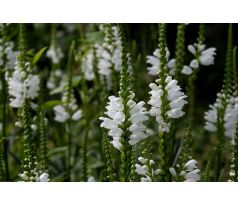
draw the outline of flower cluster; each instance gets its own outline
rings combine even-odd
[[[94,58],[93,49],[89,49],[83,57],[81,63],[81,67],[82,71],[84,74],[85,79],[89,81],[92,81],[95,77],[93,65]]]
[[[36,177],[31,177],[29,178],[26,171],[21,174],[19,174],[19,176],[22,180],[26,181],[39,182],[48,182],[50,181],[49,176],[49,174],[45,172],[43,172],[43,173],[39,175],[36,171],[34,172],[35,176]]]
[[[64,55],[60,47],[53,45],[51,45],[46,54],[47,57],[50,58],[53,64],[59,64],[61,59],[65,56]]]
[[[24,69],[20,64],[18,60],[17,62],[16,60],[15,69],[12,75],[8,80],[9,89],[9,93],[11,97],[10,100],[10,106],[16,108],[18,108],[22,107],[25,100],[26,99],[34,100],[38,95],[40,87],[39,88],[40,80],[38,76],[39,75],[32,75],[31,72],[31,67],[29,62],[28,62],[24,65]],[[32,108],[35,108],[36,106],[37,105],[32,102],[31,103]]]
[[[101,127],[103,127],[109,130],[109,131],[108,135],[112,137],[112,143],[115,148],[120,149],[121,145],[120,138],[122,134],[122,130],[121,127],[120,127],[125,120],[125,109],[123,105],[121,97],[110,96],[108,106],[106,107],[107,111],[104,113],[109,117],[100,117],[100,120],[102,120]],[[135,95],[132,91],[130,97],[129,95],[130,100],[128,100],[127,105],[129,107],[130,121],[129,131],[131,132],[129,141],[130,145],[134,145],[138,143],[140,141],[148,137],[145,133],[146,129],[146,128],[143,123],[144,121],[148,120],[148,116],[146,116],[147,112],[145,106],[144,108],[145,103],[142,101],[138,103],[136,103],[133,99]]]
[[[179,85],[177,85],[178,81],[177,80],[173,80],[171,76],[167,76],[166,80],[165,81],[166,85],[165,89],[167,94],[164,96],[167,96],[168,108],[166,112],[166,116],[173,119],[182,117],[185,113],[182,110],[184,106],[187,102],[185,99],[187,97],[181,90],[181,89]],[[148,86],[150,86],[151,90],[149,93],[151,94],[151,97],[148,103],[152,106],[149,112],[150,112],[151,115],[156,117],[156,120],[159,124],[160,131],[164,132],[168,132],[169,130],[169,124],[163,118],[161,114],[162,98],[164,91],[162,90],[162,86],[155,83],[152,83]],[[159,84],[159,81],[156,82]]]
[[[57,69],[53,70],[52,70],[50,74],[50,76],[47,82],[47,88],[50,90],[52,90],[58,87],[62,87],[63,89],[64,83],[64,82],[65,81],[61,80],[65,78],[65,74],[61,71],[63,70]]]
[[[190,62],[189,66],[185,65],[182,70],[182,73],[187,75],[191,75],[193,71],[193,69],[198,69],[200,64],[204,66],[208,66],[214,64],[214,60],[216,53],[216,48],[213,47],[205,49],[207,45],[203,44],[195,44],[193,45],[188,45],[188,49],[190,53],[194,56],[194,59]]]
[[[151,56],[147,56],[147,60],[146,62],[151,65],[151,66],[147,68],[149,74],[155,76],[153,75],[157,75],[160,71],[160,51],[161,50],[157,49],[153,52],[153,55]],[[169,69],[169,73],[170,75],[174,75],[175,73],[176,63],[175,59],[170,59],[169,61],[170,53],[167,47],[166,49],[166,53],[167,67]]]
[[[172,166],[169,170],[172,176],[177,177],[181,177],[183,178],[185,182],[195,182],[200,181],[201,178],[199,172],[200,174],[200,169],[198,169],[197,165],[197,161],[193,159],[191,159],[183,166],[182,167],[182,171],[179,173],[177,173],[175,169]],[[179,165],[178,166],[179,168]]]
[[[223,118],[224,124],[224,135],[229,138],[233,139],[235,135],[236,129],[237,120],[238,116],[238,98],[232,97],[231,97],[228,99],[226,99],[227,103],[226,108],[223,108],[222,101],[222,97],[224,97],[224,94],[218,93],[217,96],[216,102],[214,105],[210,105],[210,107],[209,111],[205,112],[205,121],[206,119],[205,129],[211,132],[216,132],[217,130],[218,114],[218,110],[221,109],[225,109],[224,114],[224,120]]]
[[[73,94],[71,91],[71,94],[70,99],[71,99],[69,104],[67,104],[67,96],[65,91],[62,97],[62,101],[63,103],[62,105],[58,105],[53,108],[55,112],[55,121],[62,123],[66,122],[67,120],[71,118],[72,120],[76,121],[81,119],[83,114],[81,109],[79,109]]]
[[[138,175],[142,175],[144,177],[141,177],[141,182],[152,182],[154,177],[158,175],[160,173],[160,169],[153,170],[155,169],[151,168],[153,167],[151,166],[155,164],[154,160],[150,160],[146,159],[143,157],[139,157],[138,160],[142,165],[138,164],[135,165],[136,168],[136,172]]]
[[[116,26],[112,26],[105,30],[105,33],[104,42],[102,46],[97,46],[97,55],[99,59],[98,65],[99,71],[99,73],[103,75],[108,77],[111,75],[112,69],[113,69],[118,72],[121,70],[121,42],[119,36],[118,29]],[[102,25],[101,30],[103,27]]]
[[[11,41],[5,42],[4,43],[2,39],[0,39],[0,66],[3,66],[4,62],[3,58],[5,54],[6,56],[6,60],[5,65],[4,65],[6,70],[12,70],[14,67],[15,61],[16,63],[17,56],[19,53],[18,51],[14,51],[14,43]]]

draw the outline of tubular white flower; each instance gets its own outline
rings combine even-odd
[[[142,175],[144,177],[141,177],[141,182],[152,182],[153,177],[158,175],[160,173],[160,169],[159,169],[154,170],[152,166],[153,165],[156,163],[152,160],[151,159],[149,165],[148,162],[147,164],[148,160],[149,159],[145,159],[144,157],[139,157],[138,160],[141,164],[142,165],[138,164],[135,164],[135,166],[136,170],[135,170],[138,175]]]
[[[199,173],[200,173],[200,169],[198,169],[197,165],[197,161],[193,159],[191,159],[182,166],[182,170],[179,171],[181,172],[176,172],[176,171],[173,167],[169,168],[169,170],[172,176],[177,177],[184,178],[179,180],[183,180],[185,182],[195,182],[200,181],[201,177]],[[177,166],[178,167],[180,167],[178,163]]]
[[[94,57],[93,53],[93,49],[89,49],[86,54],[82,59],[81,65],[82,71],[84,74],[85,79],[89,81],[92,81],[95,77],[94,71],[93,69]]]
[[[19,53],[18,51],[14,51],[14,42],[11,41],[5,42],[4,43],[2,39],[0,39],[0,66],[2,66],[4,61],[3,58],[4,54],[6,55],[6,59],[5,66],[6,71],[11,70],[15,69],[14,68],[14,65],[17,59],[17,57]]]
[[[8,83],[10,98],[10,106],[15,108],[19,108],[22,107],[23,103],[24,103],[25,99],[29,99],[34,100],[39,95],[39,91],[40,87],[39,88],[40,81],[39,77],[36,75],[28,74],[22,70],[26,69],[29,73],[31,71],[29,62],[25,64],[25,68],[21,68],[18,62],[16,62],[15,69],[15,70],[12,75],[12,77],[8,78]]]
[[[217,108],[215,106],[211,105],[210,106],[210,110],[206,112],[205,113],[205,118],[206,122],[205,129],[211,132],[216,132],[217,130],[217,124],[216,126],[217,120]]]
[[[189,67],[187,66],[184,67],[182,71],[182,73],[187,75],[191,75],[193,70],[191,69],[195,69],[199,68],[199,64],[200,64],[204,66],[208,66],[214,64],[214,61],[216,53],[216,48],[212,47],[205,50],[206,46],[207,45],[201,44],[203,45],[194,43],[196,44],[192,45],[188,45],[188,47],[187,47],[189,51],[195,58],[190,62]]]
[[[72,119],[76,121],[81,119],[83,115],[82,110],[79,109],[79,110],[75,112],[72,116]]]
[[[91,182],[96,182],[95,178],[92,176],[88,177],[88,180],[86,181]]]
[[[108,77],[109,77],[113,69],[118,72],[121,70],[121,42],[118,33],[118,28],[115,26],[113,26],[112,29],[112,41],[114,42],[109,42],[109,40],[107,34],[105,34],[105,36],[103,46],[101,46],[97,45],[97,55],[99,59],[98,67],[99,69],[99,73]]]
[[[43,173],[39,176],[39,182],[49,182],[49,174],[45,172]]]
[[[57,47],[53,45],[52,44],[46,53],[46,56],[51,59],[52,63],[55,64],[59,64],[61,59],[65,56],[64,55],[60,47]]]
[[[199,60],[202,65],[207,66],[214,64],[214,60],[216,53],[216,48],[209,48],[201,52],[201,54],[199,58]]]
[[[195,59],[193,59],[190,63],[190,65],[188,65],[192,68],[196,68],[195,69],[199,67],[199,62]]]
[[[62,105],[58,105],[53,108],[53,109],[55,112],[55,119],[54,117],[55,121],[57,121],[63,123],[67,121],[69,119],[69,115],[64,106]]]
[[[53,108],[53,109],[55,113],[55,121],[62,123],[66,122],[67,120],[71,119],[75,121],[76,121],[80,120],[83,116],[83,113],[81,109],[78,109],[78,105],[76,104],[76,100],[74,97],[73,92],[71,92],[70,100],[69,104],[67,101],[67,97],[66,92],[64,92],[62,98],[63,105],[58,105]]]
[[[106,107],[107,111],[104,113],[109,117],[100,117],[99,119],[102,121],[101,126],[109,130],[109,131],[108,135],[112,137],[112,143],[115,148],[120,149],[121,145],[120,140],[120,138],[123,132],[121,128],[120,127],[125,120],[124,108],[121,97],[110,96],[109,99],[108,106]],[[146,132],[146,128],[143,123],[144,123],[144,121],[148,120],[148,116],[146,116],[147,112],[145,108],[144,107],[145,103],[143,102],[136,103],[133,99],[135,95],[132,93],[128,102],[127,101],[127,105],[129,108],[130,118],[130,122],[129,131],[131,132],[130,137],[129,143],[130,145],[134,145],[138,143],[140,141],[146,138],[147,138]]]
[[[224,120],[225,136],[229,138],[234,139],[236,131],[237,120],[238,116],[238,99],[236,98],[231,97],[225,111]]]
[[[187,96],[182,92],[180,87],[177,85],[178,81],[177,80],[173,80],[171,76],[168,76],[165,81],[166,85],[165,89],[167,93],[167,101],[169,105],[169,110],[167,110],[166,114],[168,117],[173,119],[182,117],[185,114],[182,110],[184,106],[187,102],[188,101],[184,100]],[[160,130],[166,132],[170,131],[169,130],[169,124],[165,122],[161,115],[161,98],[163,94],[164,91],[162,90],[161,86],[156,85],[155,83],[152,83],[148,86],[150,86],[151,90],[149,93],[151,94],[151,99],[147,102],[152,106],[149,112],[151,115],[156,117],[156,120],[159,124]]]
[[[227,104],[224,115],[224,125],[223,123],[224,129],[224,135],[229,138],[233,139],[235,135],[236,130],[236,126],[238,118],[238,98],[230,97],[229,99],[225,99],[227,100]],[[209,106],[209,111],[205,112],[205,121],[206,119],[205,125],[205,129],[211,132],[216,132],[217,130],[218,113],[218,109],[222,107],[221,98],[224,96],[221,94],[219,92],[215,104]]]
[[[148,73],[151,75],[157,75],[160,71],[160,59],[159,61],[160,55],[160,50],[158,49],[156,49],[153,53],[152,57],[151,55],[147,56],[147,60],[146,62],[152,66],[147,67]],[[166,54],[167,66],[169,69],[170,76],[175,74],[175,66],[176,68],[175,61],[176,63],[175,59],[173,59],[169,60],[170,54],[170,53],[167,47],[166,50]]]
[[[184,74],[188,75],[192,74],[192,70],[191,67],[190,67],[186,65],[184,66],[183,67],[183,68],[181,72]]]

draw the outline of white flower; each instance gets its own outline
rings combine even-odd
[[[40,80],[38,76],[36,75],[32,75],[30,74],[26,80],[24,81],[26,82],[24,82],[27,89],[26,96],[27,98],[34,99],[38,96],[38,93],[40,89]]]
[[[209,131],[213,132],[217,131],[217,125],[216,127],[217,119],[217,108],[214,106],[210,105],[210,110],[206,112],[205,113],[205,118],[206,122],[205,129]]]
[[[12,76],[8,79],[8,83],[10,98],[10,106],[13,107],[18,108],[22,107],[22,106],[25,101],[25,99],[30,99],[32,100],[39,96],[40,83],[40,78],[36,75],[28,74],[23,70],[27,70],[29,73],[31,69],[28,67],[30,66],[29,62],[25,64],[25,69],[20,67],[18,62],[16,62],[15,69]]]
[[[181,88],[177,85],[178,81],[177,80],[173,80],[171,76],[168,76],[165,81],[166,85],[165,89],[167,93],[167,102],[169,105],[169,110],[167,110],[166,115],[170,118],[179,118],[181,117],[185,114],[182,110],[187,101],[183,99],[187,97],[182,91],[181,93]],[[156,117],[156,120],[159,124],[160,130],[164,132],[170,131],[169,130],[169,124],[168,124],[163,120],[161,114],[161,106],[162,102],[161,101],[161,96],[162,98],[164,92],[161,87],[159,84],[159,86],[154,83],[152,83],[148,86],[150,86],[151,90],[149,93],[151,94],[151,97],[148,103],[152,106],[149,112],[151,115]]]
[[[214,60],[216,53],[216,48],[209,48],[203,51],[202,52],[200,57],[199,58],[200,63],[205,66],[208,66],[214,64]]]
[[[82,71],[84,74],[85,79],[89,81],[92,81],[95,77],[94,71],[93,68],[94,58],[93,49],[90,49],[82,59],[81,65]]]
[[[62,51],[60,47],[57,47],[53,45],[52,44],[46,53],[46,55],[49,59],[50,58],[54,65],[55,64],[59,64],[61,59],[64,57],[62,56],[64,56]]]
[[[89,176],[91,177],[88,177],[88,182],[96,182],[95,178],[93,176]]]
[[[181,72],[184,74],[188,75],[192,74],[192,70],[191,67],[190,67],[186,65],[184,66],[183,67],[183,68]]]
[[[142,166],[138,164],[135,165],[136,169],[136,173],[140,175],[146,175],[147,171],[147,166],[145,165]]]
[[[230,97],[227,100],[226,98],[227,104],[225,109],[224,118],[224,125],[223,123],[224,129],[224,135],[229,138],[233,139],[235,135],[236,130],[236,126],[238,117],[238,98]],[[205,121],[206,119],[205,125],[205,129],[211,132],[216,132],[217,130],[218,114],[218,110],[219,108],[224,109],[222,106],[222,103],[221,103],[223,95],[219,93],[218,94],[215,104],[209,106],[209,110],[206,112],[205,113]]]
[[[0,66],[2,66],[4,62],[3,58],[5,53],[6,58],[5,67],[6,70],[12,70],[14,67],[14,65],[17,59],[17,57],[19,53],[18,51],[14,51],[13,48],[14,50],[14,42],[11,41],[5,42],[4,43],[2,39],[0,39]]]
[[[118,72],[121,70],[121,43],[118,32],[118,28],[116,26],[112,26],[112,31],[110,31],[112,35],[112,42],[110,42],[108,35],[111,35],[107,33],[105,35],[103,46],[97,45],[96,44],[97,52],[97,56],[99,59],[98,67],[99,69],[99,73],[108,77],[109,77],[113,69]]]
[[[82,110],[80,109],[78,109],[78,104],[77,106],[76,100],[74,96],[73,91],[71,91],[69,98],[69,103],[67,97],[68,99],[67,93],[68,92],[64,91],[62,97],[62,105],[58,105],[53,108],[55,112],[55,121],[63,123],[70,119],[76,121],[80,120],[83,116]]]
[[[234,139],[236,131],[237,120],[238,116],[238,99],[230,98],[227,106],[225,111],[224,120],[225,136],[229,138]]]
[[[72,119],[76,121],[81,119],[82,117],[82,110],[80,110],[76,111],[72,116]]]
[[[194,55],[195,55],[197,51],[196,50],[194,46],[195,45],[188,45],[188,50]]]
[[[14,98],[10,98],[10,106],[13,107],[17,108],[22,107],[23,104],[25,99],[24,93],[24,89],[23,82],[21,78],[21,72],[19,70],[15,70],[17,71],[14,71],[13,76],[11,78],[10,77],[8,82],[9,90],[9,95]]]
[[[120,149],[121,145],[120,140],[120,138],[123,132],[121,128],[120,127],[125,120],[124,108],[121,97],[110,96],[108,104],[106,108],[108,110],[104,113],[109,117],[100,117],[99,119],[102,121],[101,126],[109,130],[109,131],[108,135],[112,137],[112,143],[115,148]],[[146,128],[143,124],[144,121],[148,120],[148,116],[146,116],[147,112],[145,108],[144,107],[145,103],[143,102],[136,103],[133,99],[135,95],[131,92],[130,98],[128,102],[127,103],[128,108],[129,106],[130,122],[129,131],[131,132],[129,141],[130,145],[134,145],[138,143],[140,141],[148,137],[144,132],[146,132]]]
[[[148,160],[143,157],[139,157],[138,160],[142,165],[138,164],[135,164],[135,166],[136,170],[135,170],[138,175],[142,175],[144,177],[141,177],[141,182],[151,182],[153,177],[159,174],[160,173],[160,169],[158,169],[154,170],[152,166],[155,164],[154,160],[149,160],[149,166],[148,163],[147,164]]]
[[[43,173],[39,176],[39,182],[48,182],[49,180],[49,174],[45,172]]]
[[[176,177],[181,176],[184,178],[184,182],[195,182],[200,181],[201,177],[199,173],[200,173],[200,169],[198,169],[197,165],[197,161],[193,159],[191,159],[182,166],[182,170],[178,173],[176,171],[173,167],[169,168],[169,170],[172,176]],[[178,167],[180,167],[178,163],[177,166]]]
[[[148,73],[151,75],[157,75],[160,71],[160,50],[158,49],[156,49],[153,53],[152,57],[151,55],[147,56],[147,60],[146,62],[152,66],[148,67],[147,66]],[[175,59],[173,59],[169,60],[170,53],[167,47],[166,49],[166,54],[167,66],[171,75],[174,75],[175,71]]]
[[[196,68],[195,69],[199,67],[199,62],[195,59],[193,59],[190,63],[190,65],[188,65],[192,68]]]
[[[62,79],[66,78],[65,74],[59,69],[55,69],[56,70],[52,70],[50,73],[50,76],[48,81],[47,84],[47,88],[51,90],[57,88],[55,87],[60,87],[62,86],[63,88],[64,84],[64,80]]]
[[[139,161],[144,164],[146,163],[146,159],[143,157],[139,157],[138,160]]]
[[[64,106],[62,105],[58,105],[53,108],[55,112],[55,119],[54,117],[55,121],[57,121],[63,123],[67,121],[69,119],[69,115]]]
[[[189,171],[193,170],[197,168],[196,163],[197,165],[197,161],[193,159],[191,160],[190,160],[186,163],[184,167]]]
[[[214,60],[216,53],[216,48],[209,48],[205,50],[206,46],[207,45],[201,44],[195,44],[193,45],[188,45],[188,50],[192,53],[195,58],[190,62],[189,66],[186,66],[186,64],[183,68],[182,73],[187,75],[191,75],[193,70],[191,69],[195,69],[199,68],[199,64],[206,66],[208,66],[214,64]]]

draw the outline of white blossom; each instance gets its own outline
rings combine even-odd
[[[100,117],[99,119],[102,121],[101,126],[109,130],[109,131],[108,135],[112,137],[112,143],[115,148],[120,149],[121,145],[120,139],[122,134],[123,134],[123,130],[120,127],[123,123],[125,121],[125,117],[124,108],[121,97],[110,96],[108,104],[106,108],[108,110],[104,113],[109,117]],[[134,145],[138,143],[140,141],[148,137],[145,132],[146,132],[146,128],[143,123],[144,121],[148,120],[148,116],[146,116],[147,112],[145,108],[144,107],[145,103],[142,101],[138,103],[136,103],[133,99],[135,95],[131,92],[130,98],[128,102],[127,103],[128,108],[129,106],[130,122],[129,130],[130,132],[130,139],[129,141],[130,145]]]
[[[38,182],[49,182],[49,174],[45,172],[41,174],[38,179]]]
[[[14,42],[11,41],[3,42],[3,39],[0,39],[0,66],[2,66],[4,62],[3,58],[5,54],[6,58],[5,67],[6,71],[11,70],[15,69],[14,68],[14,65],[17,59],[17,57],[19,53],[18,51],[14,51]]]
[[[85,55],[83,57],[81,63],[81,67],[82,71],[84,74],[85,79],[89,81],[92,81],[95,77],[94,71],[93,68],[94,58],[93,49],[89,49]]]
[[[98,64],[99,72],[100,74],[109,77],[113,69],[118,72],[121,70],[121,42],[119,37],[118,28],[115,26],[113,26],[112,29],[112,42],[109,42],[107,34],[105,34],[104,42],[102,46],[97,45],[97,57],[99,58],[99,62]]]
[[[187,96],[182,92],[180,87],[177,85],[178,81],[177,80],[173,80],[171,76],[168,76],[165,81],[166,85],[165,89],[167,93],[167,101],[169,105],[169,110],[167,110],[166,115],[170,118],[178,118],[182,117],[185,113],[182,110],[184,106],[187,102],[188,101],[184,100]],[[148,86],[150,86],[151,90],[149,93],[151,94],[151,97],[148,103],[152,106],[149,112],[151,115],[156,117],[156,120],[159,124],[160,131],[167,132],[169,131],[169,124],[167,124],[164,120],[161,115],[161,108],[162,104],[161,97],[162,97],[164,92],[162,89],[161,85],[158,85],[154,83],[152,83]]]
[[[176,178],[178,177],[182,177],[184,182],[195,182],[200,181],[201,177],[200,174],[200,169],[198,169],[197,165],[197,161],[193,159],[191,159],[183,165],[181,170],[178,172],[172,167],[169,168],[169,170],[172,176]],[[178,165],[180,164],[176,164]],[[179,167],[181,166],[177,166]]]
[[[96,182],[95,178],[92,176],[88,177],[88,180],[86,181],[91,182]]]
[[[141,177],[141,182],[152,182],[153,177],[157,176],[160,172],[160,169],[158,169],[154,170],[152,166],[153,165],[156,163],[152,160],[149,160],[149,165],[148,163],[148,159],[146,159],[143,157],[139,157],[138,160],[141,164],[142,165],[138,164],[135,164],[135,166],[136,170],[135,170],[138,175],[142,175],[144,177]]]
[[[64,55],[60,47],[53,45],[52,44],[46,53],[46,56],[51,59],[52,63],[55,64],[59,64],[61,59],[62,59]]]
[[[184,66],[183,67],[183,68],[181,72],[184,74],[188,75],[192,74],[192,70],[191,67],[190,67],[186,65]]]
[[[217,130],[218,116],[218,110],[219,108],[224,109],[224,120],[223,118],[224,124],[223,123],[224,130],[224,135],[229,138],[232,139],[234,138],[236,130],[236,127],[238,115],[238,98],[230,97],[228,99],[224,99],[227,101],[227,104],[225,108],[223,108],[222,99],[223,96],[224,98],[224,94],[222,94],[218,93],[218,95],[215,104],[209,106],[209,110],[206,112],[205,113],[205,121],[206,119],[205,125],[205,129],[211,132],[216,132]]]
[[[67,121],[69,118],[69,113],[68,113],[63,105],[58,105],[53,108],[55,112],[55,121],[63,123]]]
[[[77,121],[81,119],[83,115],[82,110],[78,108],[78,106],[74,97],[73,93],[71,91],[70,101],[68,104],[67,99],[67,92],[64,92],[62,98],[62,105],[58,105],[53,108],[53,109],[55,113],[55,121],[62,123],[66,122],[67,120],[71,119],[75,121]]]
[[[148,67],[147,68],[149,74],[152,75],[157,75],[160,71],[160,50],[158,49],[156,49],[151,56],[147,56],[147,60],[146,62],[151,65]],[[170,54],[170,53],[167,47],[166,50],[166,56],[167,66],[169,69],[170,76],[175,74],[175,66],[176,68],[175,62],[176,64],[175,59],[173,59],[169,60]]]
[[[39,94],[40,84],[40,80],[38,76],[36,75],[28,74],[24,71],[30,72],[30,63],[28,62],[26,63],[24,68],[21,68],[18,61],[17,61],[15,66],[15,70],[12,75],[13,76],[8,78],[8,83],[10,98],[10,106],[13,107],[18,108],[22,107],[22,106],[25,101],[25,99],[29,99],[34,100]],[[34,104],[32,104],[33,106],[34,108]]]
[[[195,44],[193,45],[188,45],[188,49],[191,54],[195,57],[190,63],[189,66],[185,65],[181,71],[183,74],[190,75],[192,74],[193,69],[195,69],[199,68],[199,64],[203,65],[204,66],[208,66],[214,64],[214,60],[216,53],[216,48],[212,47],[212,48],[205,49],[207,45],[203,44]]]

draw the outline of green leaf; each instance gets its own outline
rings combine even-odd
[[[44,110],[51,109],[54,107],[54,106],[63,104],[63,102],[58,100],[51,100],[53,101],[49,101],[45,103],[42,105]]]
[[[62,92],[64,88],[64,86],[59,86],[61,87],[58,87],[54,89],[50,92],[50,95],[54,95],[57,94],[62,93]]]
[[[63,147],[59,147],[52,149],[49,150],[47,154],[48,157],[50,157],[58,155],[63,153],[67,151],[67,147],[65,146]]]
[[[39,60],[44,53],[46,51],[47,47],[45,47],[43,48],[34,55],[36,56],[34,56],[31,64],[32,64],[33,67]]]
[[[2,141],[6,138],[1,138],[0,141],[0,145],[4,142]]]

